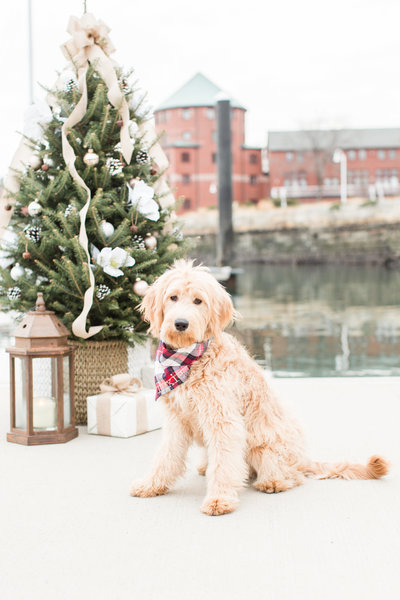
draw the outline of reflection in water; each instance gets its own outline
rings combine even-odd
[[[400,375],[400,272],[376,267],[354,266],[304,266],[298,267],[270,265],[246,265],[242,274],[238,275],[235,290],[232,290],[235,306],[242,316],[231,331],[244,343],[262,366],[273,371],[278,376],[338,376],[361,375]]]

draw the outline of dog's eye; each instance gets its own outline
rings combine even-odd
[[[170,297],[170,300],[174,302],[176,302],[178,299],[179,298],[175,295],[174,295]]]
[[[194,300],[194,304],[198,305],[202,303],[202,300],[198,298],[195,298]]]

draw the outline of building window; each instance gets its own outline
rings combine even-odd
[[[297,161],[299,162],[303,162],[304,160],[304,156],[302,152],[297,152]]]
[[[190,174],[183,174],[182,177],[182,183],[185,184],[190,184]]]
[[[379,150],[378,151],[378,155],[377,153],[378,159],[383,160],[386,158],[386,154],[385,150],[381,149]]]
[[[183,140],[188,141],[191,139],[191,132],[189,131],[184,131],[182,134],[182,136]]]
[[[183,119],[188,120],[191,118],[191,110],[187,108],[182,110],[182,115]]]
[[[337,186],[338,184],[338,178],[336,177],[329,178],[327,177],[325,178],[324,179],[324,185],[327,186]]]
[[[396,150],[394,149],[390,149],[388,152],[388,156],[390,160],[396,159]]]
[[[305,171],[301,171],[299,172],[292,172],[284,174],[284,186],[287,187],[307,187],[307,177]]]
[[[286,152],[286,161],[288,162],[292,162],[294,157],[294,156],[293,152]]]
[[[217,153],[212,153],[212,163],[217,163]]]
[[[189,198],[185,198],[183,205],[183,209],[186,210],[190,210],[191,208],[191,200]]]
[[[385,185],[383,186],[388,186],[393,185],[397,186],[399,181],[398,176],[398,169],[378,169],[376,172],[376,182]]]
[[[217,142],[217,132],[218,131],[214,130],[212,132],[212,140],[213,142]]]
[[[356,154],[355,150],[349,150],[347,156],[348,156],[348,160],[352,161],[356,159]]]
[[[362,149],[361,148],[358,152],[358,156],[359,160],[366,160],[367,156],[367,154],[366,150]]]
[[[181,162],[190,162],[190,154],[187,152],[182,152],[181,155]]]
[[[253,153],[252,152],[249,156],[249,160],[250,164],[257,164],[258,160],[258,158],[257,154]]]
[[[213,120],[215,117],[215,110],[212,108],[207,108],[206,111],[206,115],[209,120]]]
[[[353,185],[363,186],[367,186],[369,182],[369,171],[366,169],[360,170],[362,169],[354,170],[349,170],[347,176],[347,183]]]
[[[257,183],[257,176],[255,175],[250,175],[249,181],[250,185],[256,185]]]

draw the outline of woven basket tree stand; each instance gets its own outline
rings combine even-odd
[[[98,394],[100,385],[104,379],[120,373],[128,373],[128,347],[126,343],[121,341],[82,342],[70,341],[69,343],[76,348],[74,359],[75,393],[75,401],[76,423],[80,425],[87,425],[87,396]]]

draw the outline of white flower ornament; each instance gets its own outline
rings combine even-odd
[[[123,267],[129,267],[135,265],[135,259],[129,255],[126,251],[119,247],[112,249],[108,247],[104,247],[96,256],[96,262],[102,267],[104,272],[111,276],[116,277],[122,276],[124,274],[122,270]]]
[[[135,182],[133,189],[128,183],[127,185],[129,192],[129,197],[128,201],[144,216],[150,220],[154,221],[158,221],[160,217],[158,204],[153,199],[154,193],[154,189],[141,180]]]

